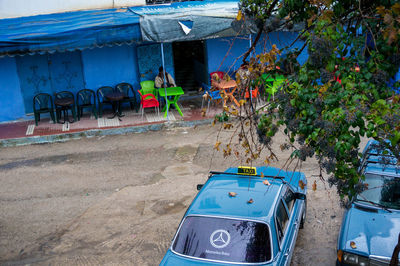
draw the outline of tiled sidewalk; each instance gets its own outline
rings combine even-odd
[[[55,124],[48,118],[41,119],[36,127],[34,120],[6,123],[0,124],[0,141],[22,138],[26,138],[38,136],[44,136],[65,134],[95,130],[103,130],[115,128],[125,128],[145,126],[156,124],[162,124],[168,122],[178,122],[204,120],[208,120],[214,118],[216,114],[222,112],[221,108],[211,107],[204,116],[198,103],[187,102],[189,103],[183,103],[181,109],[183,113],[183,117],[174,109],[170,110],[168,118],[164,117],[164,113],[160,111],[158,115],[153,108],[146,109],[143,118],[140,112],[137,113],[127,107],[122,111],[124,115],[119,122],[117,117],[111,119],[107,118],[113,115],[109,112],[104,113],[102,118],[96,120],[94,116],[84,113],[80,120],[73,123]]]

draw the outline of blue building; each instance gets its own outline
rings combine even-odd
[[[78,11],[13,18],[0,19],[0,122],[28,119],[33,119],[32,99],[38,92],[45,92],[52,95],[56,92],[66,90],[76,93],[81,89],[86,88],[96,91],[100,86],[114,86],[121,82],[131,83],[136,89],[140,89],[140,82],[144,80],[154,80],[160,65],[164,62],[166,70],[174,76],[177,84],[183,87],[187,96],[198,93],[199,84],[209,82],[209,73],[218,70],[226,72],[233,72],[241,65],[241,57],[250,46],[253,36],[247,32],[237,32],[231,27],[238,10],[238,1],[226,0],[207,0],[205,1],[179,2],[157,5],[150,1],[150,5],[98,10]],[[260,52],[275,43],[280,47],[284,47],[296,38],[296,33],[286,31],[269,34],[258,45],[255,52]],[[299,58],[304,62],[305,55]]]

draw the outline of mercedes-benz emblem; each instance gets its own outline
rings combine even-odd
[[[218,229],[211,234],[210,238],[210,242],[213,247],[218,248],[222,248],[226,247],[229,243],[231,238],[229,233],[225,230],[221,229]]]

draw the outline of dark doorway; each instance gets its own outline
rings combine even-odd
[[[173,46],[173,51],[175,76],[175,80],[178,86],[181,86],[184,90],[186,95],[197,95],[202,82],[206,81],[207,72],[204,41],[186,41],[184,42],[174,42],[172,46]]]

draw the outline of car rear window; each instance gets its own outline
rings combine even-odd
[[[271,245],[269,229],[267,224],[258,222],[232,219],[212,217],[196,216],[187,216],[183,222],[179,230],[172,246],[172,250],[180,254],[192,257],[217,261],[241,263],[255,263],[266,262],[271,259]]]

